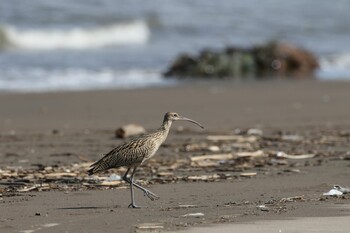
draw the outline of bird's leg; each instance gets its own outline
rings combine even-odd
[[[130,181],[127,177],[127,175],[129,172],[131,168],[128,168],[124,175],[123,175],[122,179],[127,182],[130,183]]]
[[[130,177],[130,183],[129,181],[130,185],[131,195],[131,199],[132,203],[127,207],[132,208],[130,207],[134,208],[141,208],[135,204],[134,196],[134,192],[133,188],[134,182],[133,183],[134,177],[134,175],[136,171],[137,167],[135,166],[132,173]]]
[[[127,175],[129,172],[131,168],[128,168],[128,169],[124,175],[123,175],[122,179],[130,184],[132,183],[135,187],[143,191],[145,195],[153,201],[154,200],[156,200],[160,198],[155,194],[147,189],[136,183],[135,183],[128,178]]]
[[[159,199],[159,196],[158,196],[152,192],[150,190],[146,189],[138,184],[137,183],[133,183],[133,185],[143,191],[145,195],[153,201]]]

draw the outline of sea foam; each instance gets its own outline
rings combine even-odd
[[[0,75],[3,79],[0,79],[0,92],[41,92],[64,91],[77,91],[86,90],[109,89],[130,89],[154,86],[164,86],[174,83],[170,80],[162,78],[160,71],[150,70],[114,70],[108,69],[94,70],[78,69],[80,68],[57,70],[48,70],[40,68],[29,68],[27,69],[8,69],[0,70]]]
[[[317,76],[319,79],[326,80],[331,80],[338,79],[349,80],[350,78],[350,53],[344,53],[342,54],[338,54],[320,57],[320,68],[318,72],[317,71]]]
[[[10,25],[2,25],[0,28],[0,48],[8,48],[8,47],[20,49],[35,50],[69,49],[83,49],[96,48],[108,46],[114,46],[132,44],[143,44],[147,42],[150,35],[150,31],[148,25],[143,21],[133,21],[135,22],[113,24],[99,27],[89,28],[82,28],[78,27],[66,29],[49,28],[41,29],[20,29],[17,27]]]

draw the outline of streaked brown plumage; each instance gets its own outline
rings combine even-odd
[[[176,113],[172,112],[166,112],[163,122],[160,128],[153,132],[130,140],[130,141],[120,145],[115,148],[99,160],[91,165],[88,171],[89,175],[108,170],[113,168],[124,167],[128,168],[126,172],[123,176],[122,179],[130,184],[132,202],[129,207],[137,208],[138,207],[135,203],[134,198],[133,186],[143,191],[145,195],[152,200],[160,198],[153,193],[139,185],[133,182],[133,178],[137,168],[154,155],[160,146],[166,139],[170,129],[172,122],[180,120],[185,121],[189,121],[198,125],[203,128],[199,123],[191,119],[180,116]],[[132,167],[133,170],[129,178],[127,176]]]

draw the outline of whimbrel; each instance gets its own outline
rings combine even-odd
[[[201,124],[191,119],[179,115],[173,112],[167,112],[164,117],[163,123],[156,131],[133,139],[116,147],[99,160],[91,165],[88,174],[90,175],[110,169],[121,167],[127,167],[127,170],[121,179],[130,184],[131,200],[129,207],[136,208],[140,208],[135,203],[133,186],[143,191],[145,195],[152,200],[158,199],[158,196],[140,185],[134,182],[134,176],[137,168],[154,155],[160,146],[166,139],[173,121],[188,121],[196,124],[202,128],[204,128]],[[128,178],[128,173],[132,170],[133,169],[130,176]]]

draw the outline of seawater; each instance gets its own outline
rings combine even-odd
[[[138,0],[78,0],[74,1],[66,0],[0,0],[0,91],[43,91],[117,88],[121,89],[151,86],[171,85],[175,82],[162,78],[161,74],[178,54],[185,52],[195,53],[205,48],[219,49],[228,45],[251,46],[273,40],[287,41],[306,48],[318,56],[321,66],[317,73],[317,77],[322,80],[343,79],[350,79],[350,1],[344,0],[329,1],[325,0],[247,0],[243,1],[233,0],[190,0],[154,0],[150,1]]]

